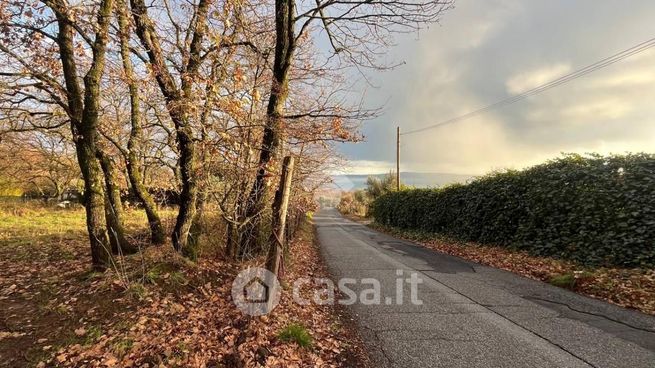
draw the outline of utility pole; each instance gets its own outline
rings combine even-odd
[[[397,191],[400,191],[400,139],[400,129],[398,125],[397,127],[397,131],[396,150],[396,187]]]

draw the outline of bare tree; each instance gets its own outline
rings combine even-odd
[[[87,11],[95,6],[72,6],[64,0],[45,0],[41,3],[23,4],[7,2],[3,4],[3,20],[6,32],[0,45],[3,56],[10,62],[9,68],[0,74],[9,79],[6,88],[26,97],[20,105],[29,110],[25,113],[30,117],[42,115],[52,116],[52,111],[43,111],[33,105],[51,106],[64,113],[70,126],[84,183],[84,194],[92,261],[95,268],[103,269],[107,266],[110,256],[105,214],[105,188],[102,169],[96,156],[97,151],[101,80],[105,65],[109,27],[113,6],[113,0],[102,0],[97,3],[97,10]],[[61,64],[54,73],[47,67],[54,68],[57,58]],[[85,58],[79,57],[83,50],[88,50],[90,56]],[[35,50],[29,49],[30,46],[40,46]],[[19,39],[25,43],[16,45]],[[84,67],[87,72],[79,74]],[[63,78],[63,85],[57,78]],[[86,46],[80,45],[80,39]]]
[[[96,152],[105,178],[105,214],[107,225],[109,240],[113,254],[132,253],[136,252],[137,248],[128,241],[124,227],[124,211],[121,199],[121,194],[119,180],[115,162],[103,149],[98,148]]]
[[[151,241],[155,244],[163,244],[166,237],[161,219],[158,213],[154,199],[147,190],[143,182],[139,160],[139,156],[142,152],[143,147],[143,118],[141,108],[141,96],[131,57],[129,41],[130,41],[130,20],[128,16],[128,8],[123,0],[119,0],[119,5],[116,10],[119,28],[118,32],[121,58],[126,82],[128,87],[130,103],[130,132],[126,149],[117,144],[126,162],[127,174],[132,190],[143,206],[147,216],[151,234]]]
[[[15,133],[9,135],[5,134],[0,142],[1,152],[0,177],[11,178],[16,188],[20,188],[28,194],[36,193],[44,199],[63,199],[64,194],[68,191],[75,188],[80,175],[70,135],[61,128],[45,132],[38,130]]]
[[[379,114],[352,99],[351,68],[364,73],[367,68],[387,68],[377,60],[391,42],[393,33],[411,31],[437,19],[451,2],[425,1],[410,3],[391,1],[307,1],[277,0],[274,5],[261,0],[215,2],[211,0],[94,0],[86,3],[63,0],[0,1],[0,63],[0,132],[55,138],[55,132],[68,127],[85,186],[85,202],[93,262],[99,269],[107,264],[110,248],[127,250],[130,246],[123,228],[121,190],[129,187],[146,210],[152,243],[164,243],[165,235],[152,190],[159,187],[170,199],[179,194],[179,209],[172,236],[173,247],[188,257],[195,257],[204,212],[223,219],[227,227],[226,252],[235,259],[261,255],[271,237],[261,235],[262,223],[281,229],[282,218],[269,222],[270,211],[280,213],[280,203],[270,195],[278,186],[282,155],[295,157],[295,171],[289,198],[289,218],[300,219],[302,211],[312,208],[311,194],[327,179],[325,173],[335,157],[333,142],[359,141],[358,124]],[[317,43],[321,37],[330,42],[331,50],[321,50]]]
[[[383,68],[376,60],[383,48],[389,44],[392,33],[416,30],[421,26],[438,20],[439,16],[453,4],[451,0],[429,0],[413,2],[401,2],[393,0],[360,1],[316,0],[314,7],[302,3],[301,12],[297,13],[295,0],[275,0],[275,56],[272,68],[273,72],[266,114],[266,123],[261,141],[257,175],[248,198],[245,217],[253,218],[264,210],[268,193],[266,181],[270,176],[271,166],[278,161],[284,134],[285,109],[289,93],[290,72],[294,64],[294,58],[298,45],[311,30],[314,22],[318,23],[323,29],[333,48],[333,52],[339,59],[356,67],[368,67]],[[257,222],[253,222],[247,230],[251,235],[244,237],[243,248],[252,247],[258,238]],[[338,118],[339,114],[333,111],[325,111],[304,114],[316,118],[330,116]]]
[[[178,20],[179,16],[164,2],[165,16],[172,29],[171,33],[164,33],[168,38],[162,38],[162,33],[157,31],[155,23],[148,12],[148,8],[143,0],[131,0],[130,4],[135,24],[135,30],[147,55],[147,62],[165,99],[170,119],[174,122],[181,182],[180,207],[173,235],[173,244],[176,249],[190,256],[194,255],[195,251],[189,241],[190,230],[196,213],[198,186],[197,137],[194,130],[194,126],[198,120],[198,100],[193,94],[200,93],[197,87],[201,82],[211,83],[201,72],[203,68],[212,63],[220,51],[242,46],[252,48],[253,44],[247,41],[240,41],[234,36],[217,39],[210,39],[208,14],[214,2],[208,0],[199,0],[197,4],[191,4],[191,13],[185,25]],[[164,49],[164,41],[173,46]],[[159,18],[158,26],[165,22]],[[225,23],[222,28],[230,28]]]

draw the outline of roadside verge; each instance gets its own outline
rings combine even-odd
[[[382,226],[368,219],[349,215],[347,218],[366,225],[376,230],[417,244],[430,249],[496,268],[501,269],[567,289],[586,296],[606,301],[626,308],[635,309],[647,314],[655,315],[655,270],[651,269],[631,268],[632,269],[603,267],[597,268],[583,267],[572,262],[551,258],[534,256],[522,251],[515,251],[503,247],[452,240],[433,234],[420,233]]]

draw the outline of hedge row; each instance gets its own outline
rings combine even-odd
[[[568,155],[525,170],[494,173],[477,179],[465,185],[455,185],[437,189],[413,189],[390,193],[379,198],[372,204],[372,214],[379,224],[400,228],[440,234],[466,241],[495,244],[528,251],[533,254],[572,260],[582,264],[632,267],[655,265],[655,156],[648,154],[631,154],[622,156],[590,156]]]

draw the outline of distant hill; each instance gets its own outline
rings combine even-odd
[[[401,183],[419,188],[436,187],[454,183],[463,183],[475,176],[467,175],[443,173],[429,173],[407,172],[401,172]],[[377,177],[382,177],[387,174],[373,174],[369,175],[363,174],[353,174],[349,175],[334,175],[333,179],[337,187],[347,191],[365,188],[368,176]]]

